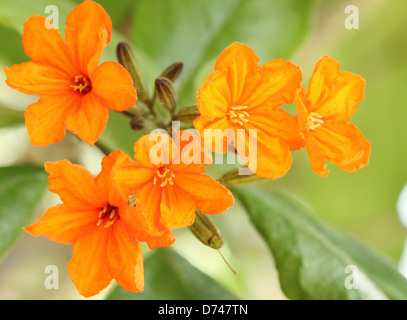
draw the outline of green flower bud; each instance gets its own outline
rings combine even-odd
[[[186,106],[181,109],[177,115],[175,119],[185,123],[192,123],[199,115],[200,117],[200,113],[198,109],[197,105],[189,105],[191,106]]]
[[[248,184],[254,183],[265,182],[269,180],[270,179],[260,177],[254,174],[248,175],[239,174],[239,169],[235,169],[230,171],[223,175],[219,181],[219,182],[228,187],[230,187]]]
[[[176,110],[177,102],[176,93],[172,83],[168,78],[164,77],[160,77],[155,80],[155,89],[156,95],[160,101],[164,108],[165,108],[172,113]]]
[[[142,101],[147,104],[149,104],[149,95],[144,81],[141,75],[139,67],[137,61],[133,52],[130,45],[124,42],[120,42],[117,47],[117,56],[119,63],[123,65],[129,73],[133,81],[133,84],[137,92],[138,99]]]
[[[183,68],[183,63],[175,63],[171,65],[161,74],[161,77],[164,77],[168,79],[172,82],[174,83],[181,73]]]

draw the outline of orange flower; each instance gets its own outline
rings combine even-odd
[[[230,191],[211,177],[203,174],[205,170],[203,162],[204,156],[200,148],[200,144],[191,133],[192,141],[188,142],[182,141],[175,142],[167,134],[151,134],[141,137],[134,145],[136,163],[128,158],[118,163],[114,175],[118,188],[125,194],[136,194],[136,200],[137,204],[147,216],[147,220],[151,233],[155,230],[158,234],[167,228],[173,228],[189,226],[194,222],[195,211],[199,210],[207,214],[215,214],[222,213],[233,204],[233,197]]]
[[[273,178],[283,176],[291,166],[292,161],[291,150],[300,148],[302,143],[299,131],[294,118],[285,111],[277,108],[283,104],[293,102],[295,93],[301,82],[302,78],[300,69],[292,63],[283,59],[272,60],[261,67],[258,63],[259,59],[251,48],[235,41],[218,56],[215,66],[215,71],[210,74],[199,89],[197,95],[198,107],[201,115],[194,122],[195,127],[204,139],[205,144],[210,150],[219,152],[218,146],[224,144],[220,151],[226,153],[225,138],[220,135],[214,135],[209,141],[205,136],[205,130],[210,129],[219,129],[224,132],[229,131],[229,139],[234,139],[235,148],[242,158],[250,152],[249,145],[251,139],[249,130],[254,129],[257,133],[257,158],[245,160],[250,170],[262,177]],[[245,138],[243,142],[238,142],[239,130],[243,132]]]
[[[296,95],[295,102],[298,112],[298,120],[299,126],[303,133],[307,150],[313,170],[318,174],[325,177],[329,174],[326,168],[325,160],[333,163],[343,170],[354,171],[368,164],[370,153],[370,144],[353,124],[349,123],[351,114],[355,112],[359,102],[363,100],[364,96],[365,81],[361,76],[345,71],[340,72],[340,66],[338,62],[324,55],[316,64],[306,92],[303,88],[299,89]]]
[[[24,23],[23,43],[24,51],[33,60],[5,69],[8,85],[26,94],[41,95],[39,101],[28,106],[25,112],[26,127],[32,144],[44,146],[64,139],[66,129],[78,135],[82,140],[91,145],[95,143],[106,125],[109,110],[123,111],[133,106],[137,99],[130,75],[122,66],[115,62],[106,62],[98,66],[99,61],[104,49],[111,40],[112,22],[102,6],[90,0],[86,1],[74,8],[67,17],[64,43],[60,34],[55,28],[46,28],[51,22],[42,16],[32,16]]]
[[[44,167],[49,174],[49,187],[51,191],[59,195],[63,203],[50,208],[32,224],[24,228],[25,231],[36,236],[43,235],[54,241],[65,243],[73,243],[73,258],[68,264],[68,270],[74,283],[81,294],[86,297],[92,296],[104,289],[114,278],[120,286],[129,291],[142,291],[144,283],[143,260],[139,241],[146,241],[150,248],[172,245],[175,239],[173,235],[168,229],[159,236],[155,236],[148,233],[144,227],[147,223],[140,208],[128,205],[128,197],[119,193],[112,179],[112,173],[115,165],[125,155],[120,151],[114,151],[108,156],[104,157],[102,164],[102,170],[96,178],[88,171],[81,166],[72,164],[66,160],[58,161],[54,163],[46,162]]]

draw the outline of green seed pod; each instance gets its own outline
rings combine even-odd
[[[204,214],[200,211],[196,211],[195,216],[195,220],[193,225],[189,226],[189,228],[194,235],[203,243],[208,246],[214,249],[220,249],[223,244],[223,239],[221,234],[212,221],[208,216]]]

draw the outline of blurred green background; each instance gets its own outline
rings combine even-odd
[[[330,175],[325,179],[313,173],[305,150],[295,151],[293,167],[285,177],[262,184],[262,188],[282,191],[293,196],[310,208],[316,218],[353,235],[372,247],[398,265],[407,234],[397,215],[396,203],[403,186],[407,183],[406,152],[407,133],[404,97],[406,69],[407,2],[403,0],[346,1],[342,0],[319,1],[297,0],[286,1],[256,0],[249,1],[181,0],[120,0],[116,1],[100,0],[102,4],[111,16],[115,29],[112,41],[103,56],[103,60],[115,60],[115,44],[125,39],[133,45],[143,73],[152,91],[153,80],[171,63],[184,62],[184,71],[176,86],[178,90],[180,107],[194,102],[194,94],[202,81],[213,70],[214,58],[235,39],[253,47],[263,63],[276,58],[287,58],[301,67],[305,86],[318,59],[326,54],[340,62],[342,69],[362,75],[367,82],[365,99],[351,119],[372,144],[372,153],[369,165],[355,173],[344,172],[329,164]],[[280,288],[272,257],[262,239],[251,226],[245,213],[238,204],[227,212],[213,218],[225,237],[225,245],[221,252],[238,273],[235,277],[226,266],[217,252],[200,244],[187,230],[174,230],[177,238],[174,248],[198,269],[212,276],[243,299],[286,299]],[[71,257],[71,247],[23,234],[0,263],[0,299],[81,299],[70,280],[65,266]],[[19,164],[35,164],[42,166],[44,161],[53,161],[65,158],[83,165],[96,174],[100,171],[101,153],[77,141],[69,134],[63,142],[43,148],[30,145],[20,112],[0,112],[0,166]],[[80,1],[59,1],[0,0],[0,68],[28,60],[21,45],[22,24],[31,14],[43,14],[47,5],[57,5],[60,14],[59,27],[63,34],[65,15]],[[132,155],[132,145],[140,134],[130,130],[125,117],[112,113],[107,127],[101,138],[102,142],[116,148],[120,148]],[[7,88],[3,71],[0,75],[0,107],[24,110],[25,106],[38,99]],[[44,267],[50,264],[57,265],[60,272],[60,290],[46,290],[44,286]],[[344,12],[346,5],[356,5],[359,10],[359,29],[346,30],[344,22],[348,15]],[[58,203],[57,196],[47,193],[34,214],[39,215],[49,206]],[[217,178],[230,167],[216,167],[209,170]],[[94,298],[102,298],[107,294],[106,290]],[[149,250],[144,247],[145,256],[150,255]]]

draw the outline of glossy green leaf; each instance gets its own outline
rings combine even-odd
[[[311,217],[303,206],[288,197],[256,188],[241,187],[232,189],[248,213],[252,223],[259,232],[272,252],[279,273],[280,285],[287,297],[291,299],[380,299],[384,298],[399,299],[407,299],[407,280],[400,274],[392,263],[368,247],[352,238]]]
[[[186,0],[139,0],[135,7],[135,11],[132,38],[136,46],[151,57],[159,66],[162,70],[174,62],[184,62],[184,70],[180,80],[180,104],[194,103],[194,79],[198,71],[206,62],[220,54],[221,51],[234,41],[239,41],[253,47],[263,62],[278,58],[288,58],[302,42],[308,28],[308,21],[311,10],[311,0],[300,1],[296,0],[221,0],[192,1]]]
[[[113,300],[214,300],[227,300],[238,299],[234,295],[229,292],[213,279],[200,271],[193,266],[184,258],[171,249],[167,248],[154,249],[154,251],[145,262],[144,268],[145,276],[145,283],[144,292],[140,293],[134,293],[126,291],[117,285],[106,299]]]
[[[18,238],[22,231],[22,227],[27,225],[32,222],[36,210],[46,189],[47,185],[46,174],[42,168],[29,166],[13,166],[9,167],[1,167],[0,170],[0,259],[5,255]]]

